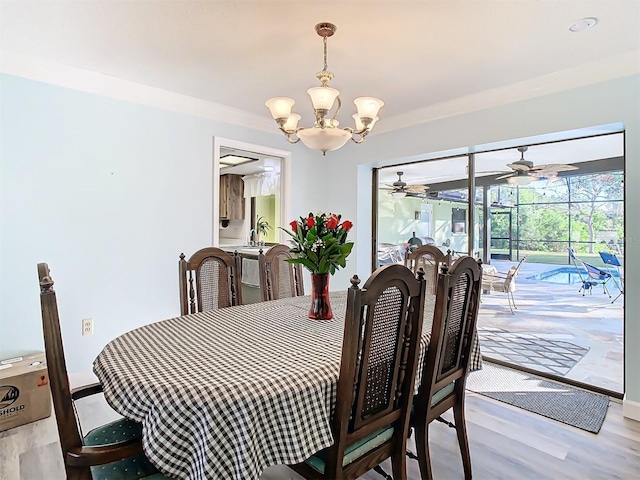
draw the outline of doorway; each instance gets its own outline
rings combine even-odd
[[[510,209],[491,209],[491,260],[513,260],[513,244],[512,240],[513,224],[513,219],[512,210]]]
[[[220,137],[214,137],[213,162],[212,234],[212,244],[219,247],[222,243],[245,245],[254,234],[258,215],[269,223],[270,240],[277,244],[285,242],[284,233],[279,228],[290,215],[291,152]],[[235,220],[221,221],[220,208],[221,175],[236,175],[244,178],[248,184],[260,184],[260,189],[249,195],[243,203],[244,215]],[[224,161],[231,156],[251,160],[240,164],[240,160]],[[272,184],[262,191],[265,181]],[[269,195],[256,194],[263,191]]]

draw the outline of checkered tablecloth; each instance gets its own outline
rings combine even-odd
[[[330,420],[335,399],[341,352],[347,291],[330,293],[334,318],[331,322],[308,319],[309,297],[286,299],[228,308],[184,316],[147,325],[122,335],[108,344],[94,361],[94,372],[102,383],[106,400],[119,413],[142,424],[144,452],[162,472],[174,477],[188,479],[256,479],[264,469],[272,465],[297,463],[333,443]],[[422,340],[421,363],[428,344],[430,327],[425,327]],[[433,296],[427,303],[426,319],[433,316]],[[480,368],[479,348],[475,348],[474,369]]]

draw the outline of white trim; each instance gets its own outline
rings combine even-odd
[[[640,403],[628,400],[627,401],[626,394],[622,403],[622,412],[624,417],[628,418],[633,420],[640,421]]]
[[[212,200],[213,210],[212,241],[212,246],[219,246],[219,197],[220,165],[220,151],[221,147],[225,147],[236,150],[244,150],[281,159],[280,182],[280,216],[281,222],[286,223],[290,216],[291,165],[292,152],[273,148],[221,137],[213,137],[213,196]],[[285,234],[281,229],[279,232],[279,243],[285,243]]]
[[[202,117],[221,122],[243,126],[271,133],[275,133],[274,123],[268,115],[261,116],[232,107],[134,82],[26,55],[7,51],[0,51],[0,72],[58,86],[117,99],[185,114]]]

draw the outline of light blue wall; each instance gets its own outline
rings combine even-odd
[[[348,265],[350,273],[358,272],[364,279],[371,267],[371,167],[388,165],[412,160],[464,153],[476,147],[501,142],[510,142],[512,147],[521,145],[526,138],[610,124],[621,123],[625,127],[626,167],[625,186],[627,207],[626,226],[626,279],[628,292],[625,296],[625,323],[626,347],[625,358],[627,399],[640,404],[640,326],[638,315],[640,304],[640,216],[633,207],[640,204],[640,75],[623,78],[574,89],[551,95],[434,121],[402,130],[379,134],[374,131],[361,146],[349,145],[327,156],[328,168],[335,194],[327,198],[326,208],[337,210],[354,220],[357,229],[355,233],[356,247],[356,264]],[[346,284],[349,275],[341,272],[335,275],[334,284]],[[379,127],[383,125],[384,115],[382,110]]]
[[[37,262],[48,262],[56,285],[69,371],[90,371],[92,361],[103,346],[114,337],[137,326],[179,314],[177,263],[180,252],[189,253],[212,243],[212,176],[213,136],[218,136],[281,149],[289,148],[282,135],[261,132],[45,84],[3,74],[1,81],[0,219],[0,359],[22,352],[43,349],[36,266]],[[292,205],[302,205],[300,192],[314,196],[315,182],[306,182],[300,171],[307,164],[312,153],[295,145],[294,150]],[[81,338],[81,318],[95,318],[95,335]]]
[[[620,122],[626,127],[626,201],[631,207],[640,203],[640,77],[636,75],[522,102],[443,119],[399,131],[371,135],[363,145],[350,144],[324,157],[299,145],[288,146],[281,136],[79,92],[5,75],[1,77],[0,222],[0,358],[17,351],[43,349],[35,263],[48,261],[57,287],[70,371],[86,371],[104,344],[124,331],[178,313],[177,254],[192,251],[211,242],[212,136],[219,136],[293,151],[291,209],[293,217],[313,211],[335,211],[356,224],[350,236],[357,244],[344,270],[339,271],[331,282],[331,290],[347,288],[354,272],[366,279],[371,266],[371,165],[386,165],[444,151],[512,140],[517,146],[522,138]],[[626,398],[640,403],[640,323],[637,318],[640,305],[640,257],[640,217],[629,207],[626,222],[627,245],[626,346]],[[86,317],[95,317],[95,336],[80,337],[80,320]]]

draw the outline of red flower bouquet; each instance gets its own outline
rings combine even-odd
[[[290,222],[291,230],[282,229],[292,237],[291,241],[292,245],[291,251],[297,258],[286,260],[291,263],[301,264],[313,273],[322,274],[328,273],[334,274],[337,269],[346,267],[346,257],[351,253],[354,243],[346,241],[348,233],[353,226],[352,221],[346,220],[341,222],[341,215],[330,213],[319,213],[315,215],[311,213],[306,217]]]

